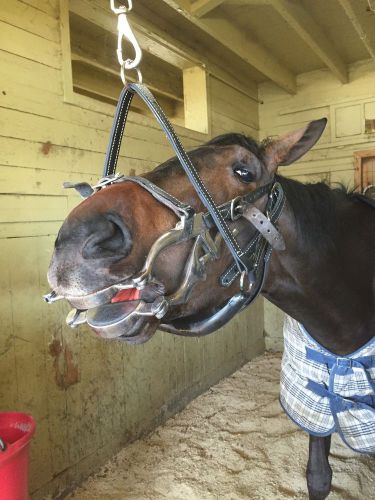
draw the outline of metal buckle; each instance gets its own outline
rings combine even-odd
[[[240,218],[242,214],[236,214],[235,212],[240,206],[241,205],[236,206],[236,203],[243,198],[241,196],[237,196],[237,197],[231,200],[230,209],[230,217],[232,221],[234,221]]]

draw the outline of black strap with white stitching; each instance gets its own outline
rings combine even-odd
[[[240,272],[245,272],[248,276],[252,269],[252,262],[249,254],[243,251],[228,226],[222,213],[218,208],[204,184],[197,171],[183,147],[171,124],[149,89],[143,85],[138,83],[130,83],[121,92],[118,103],[106,155],[103,175],[106,176],[115,174],[122,139],[130,105],[135,93],[145,102],[164,131],[182,166],[190,181],[193,185],[200,199],[208,211],[214,223],[221,234],[233,257],[237,267]],[[265,194],[269,191],[262,187],[266,191]]]

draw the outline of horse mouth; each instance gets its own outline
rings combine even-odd
[[[102,297],[99,304],[85,309],[78,308],[70,313],[67,318],[67,323],[74,327],[86,322],[95,332],[99,336],[103,338],[121,340],[135,344],[143,343],[150,339],[154,334],[166,309],[167,305],[163,295],[164,287],[158,283],[151,283],[141,290],[134,288],[127,288],[119,290],[109,301],[105,293]],[[78,303],[70,296],[68,300],[73,306],[77,307]],[[84,302],[86,297],[80,297],[78,302],[81,306]]]

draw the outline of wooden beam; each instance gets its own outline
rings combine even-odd
[[[183,10],[176,0],[161,0],[166,4],[172,8],[196,27],[209,36],[217,43],[225,47],[239,57],[250,66],[254,68],[275,83],[288,92],[292,94],[296,93],[296,83],[295,76],[280,63],[276,59],[272,54],[234,27],[230,22],[225,19],[220,18],[210,19],[199,19],[195,17],[189,12]]]
[[[230,71],[224,69],[209,58],[174,38],[169,34],[167,29],[163,29],[155,25],[143,17],[141,18],[136,12],[132,11],[130,22],[134,30],[142,49],[153,54],[178,68],[182,70],[194,66],[202,66],[213,76],[238,90],[252,99],[258,100],[257,95],[253,95],[249,88],[245,78],[240,74],[236,77],[232,76]],[[70,2],[70,11],[76,14],[112,33],[117,33],[117,25],[115,17],[109,9],[107,3],[100,0],[75,0]]]
[[[224,0],[195,0],[191,6],[190,10],[192,14],[196,16],[197,17],[201,17],[203,16],[224,2]]]
[[[362,26],[349,1],[347,0],[338,0],[338,1],[344,10],[365,47],[368,52],[373,60],[375,61],[375,50],[372,46],[367,34]]]
[[[209,126],[210,122],[209,117],[209,108],[208,85],[207,73],[202,67],[192,67],[183,71],[184,97],[184,109],[185,127],[207,134],[209,133]]]
[[[270,4],[282,17],[288,24],[322,61],[337,77],[343,83],[348,83],[348,74],[346,66],[332,44],[327,38],[324,33],[312,17],[306,11],[303,7],[300,2],[291,2],[287,0],[270,0]]]

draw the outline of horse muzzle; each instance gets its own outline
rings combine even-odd
[[[73,309],[67,316],[66,321],[69,326],[74,327],[86,323],[98,334],[104,338],[111,339],[120,338],[124,340],[135,339],[143,329],[143,323],[152,318],[161,319],[166,313],[168,309],[168,301],[163,297],[159,296],[151,303],[140,300],[112,303],[99,306],[83,311]]]
[[[53,292],[43,297],[49,304],[61,299],[66,299],[74,308],[67,315],[66,322],[70,327],[75,328],[86,323],[100,336],[107,339],[118,339],[140,343],[148,339],[151,335],[145,336],[145,331],[150,331],[150,324],[158,325],[162,317],[166,314],[169,307],[169,302],[164,296],[164,287],[159,283],[154,282],[147,285],[141,290],[122,284],[112,286],[84,296],[60,296]]]

